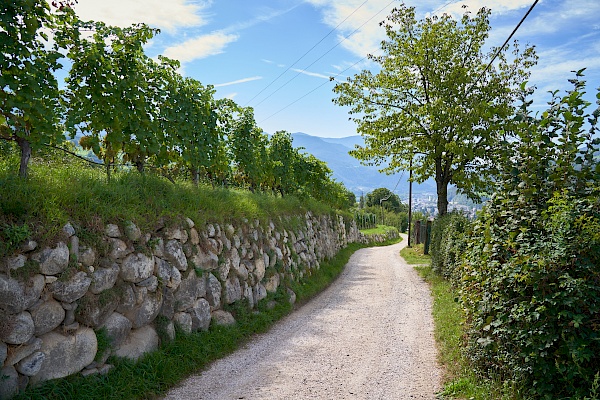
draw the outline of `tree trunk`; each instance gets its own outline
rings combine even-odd
[[[139,159],[135,161],[135,165],[139,173],[142,174],[144,173],[144,162],[141,160]]]
[[[437,204],[438,212],[440,216],[446,215],[448,210],[448,181],[444,179],[440,178],[436,178],[437,190]]]
[[[198,186],[199,184],[199,170],[197,167],[193,168],[195,167],[191,168],[192,181],[195,186]]]
[[[28,169],[28,165],[31,155],[32,149],[31,151],[31,146],[28,140],[24,138],[17,136],[16,140],[19,146],[21,151],[21,155],[19,173],[19,177],[23,179],[27,177]]]

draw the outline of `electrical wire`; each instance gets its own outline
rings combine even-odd
[[[265,87],[261,90],[253,97],[246,103],[246,107],[250,103],[257,97],[261,94],[275,82],[295,65],[303,58],[335,31],[349,18],[353,15],[370,0],[366,0],[361,4],[351,13],[333,29],[329,31],[329,32],[307,51],[301,56],[292,64],[274,79]]]
[[[336,48],[342,43],[358,31],[365,25],[395,2],[397,0],[392,0],[385,6],[379,11],[366,21],[348,35],[341,40],[323,54],[310,64],[304,68],[305,71]],[[299,76],[303,72],[299,72],[291,78],[282,85],[272,92],[261,101],[255,105],[255,107],[261,104],[272,96],[292,81]]]

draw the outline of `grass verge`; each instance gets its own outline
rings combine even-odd
[[[108,374],[84,377],[79,374],[62,379],[46,382],[41,386],[29,389],[16,396],[14,400],[89,399],[139,399],[156,398],[188,376],[202,370],[210,363],[234,351],[248,341],[254,334],[265,332],[277,321],[292,311],[293,307],[287,300],[287,294],[281,286],[279,291],[270,295],[258,305],[259,313],[254,312],[241,304],[235,304],[227,309],[235,315],[237,323],[229,327],[211,325],[208,331],[195,333],[188,335],[179,332],[175,340],[164,345],[160,349],[145,356],[136,362],[113,358],[108,361],[115,366]],[[322,263],[320,268],[302,281],[291,285],[297,296],[297,304],[303,304],[330,285],[340,275],[353,252],[368,245],[350,244],[330,260]],[[275,307],[270,308],[266,305],[273,300],[277,301]],[[396,240],[381,245],[392,244],[400,240]]]
[[[391,231],[395,231],[399,230],[395,227],[384,225],[378,225],[374,228],[366,229],[361,229],[361,232],[366,235],[380,235],[387,234],[387,232]]]
[[[458,294],[448,281],[432,270],[430,266],[415,266],[416,270],[430,285],[432,295],[434,300],[432,313],[435,325],[435,337],[438,348],[438,359],[445,369],[444,382],[444,389],[440,394],[441,398],[454,399],[484,400],[501,399],[513,399],[510,388],[503,388],[502,383],[485,379],[476,374],[475,370],[466,357],[462,353],[465,323],[462,310],[457,300]]]
[[[407,264],[412,265],[427,265],[431,263],[431,256],[424,254],[424,244],[419,244],[411,247],[405,247],[400,251],[400,255],[406,260]]]

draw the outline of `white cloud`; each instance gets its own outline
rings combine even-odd
[[[231,93],[223,97],[226,98],[232,100],[239,94],[236,92],[232,92],[234,93]]]
[[[230,34],[226,34],[222,32],[214,32],[209,34],[203,35],[186,41],[180,44],[166,48],[163,55],[170,58],[176,59],[183,63],[198,59],[204,58],[210,56],[219,54],[224,52],[224,48],[230,43],[236,41],[239,37],[238,35]]]
[[[214,87],[221,87],[233,85],[252,81],[263,79],[263,77],[261,76],[253,76],[255,77],[250,77],[237,80],[229,82],[219,84],[215,84]]]
[[[326,75],[321,74],[307,71],[306,70],[298,69],[293,68],[292,70],[294,71],[308,76],[321,78],[324,79],[329,79],[330,77]]]
[[[201,11],[210,6],[210,1],[168,0],[169,1],[159,0],[79,0],[74,8],[78,16],[84,20],[104,21],[106,24],[124,27],[136,23],[144,22],[150,26],[160,28],[170,32],[174,32],[181,27],[201,26],[207,23],[205,16],[201,15]]]
[[[471,13],[475,13],[483,7],[491,9],[494,16],[495,15],[504,14],[512,11],[526,8],[531,6],[533,0],[464,0],[457,3],[452,3],[436,12],[437,15],[445,13],[460,18],[466,11],[470,11]],[[466,4],[467,8],[463,8]]]

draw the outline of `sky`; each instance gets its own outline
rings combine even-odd
[[[163,55],[181,61],[181,74],[216,88],[216,98],[232,98],[239,106],[253,106],[256,123],[267,133],[283,130],[333,138],[356,135],[356,124],[349,120],[348,109],[332,103],[334,82],[329,77],[342,81],[364,69],[376,70],[376,66],[366,58],[367,54],[377,54],[385,33],[379,24],[400,1],[395,0],[79,0],[74,9],[81,19],[101,21],[111,25],[128,26],[133,23],[143,22],[162,31],[145,46],[148,56]],[[600,0],[540,0],[513,38],[519,40],[521,46],[528,44],[536,46],[539,62],[531,71],[529,84],[537,88],[534,100],[536,109],[541,109],[550,98],[548,91],[559,89],[563,92],[571,87],[567,81],[575,75],[569,71],[586,68],[587,100],[594,102],[600,80]],[[447,13],[459,18],[466,9],[474,13],[482,6],[492,9],[490,36],[487,43],[491,46],[499,46],[505,41],[535,0],[406,0],[404,4],[415,7],[418,19],[433,14]]]

